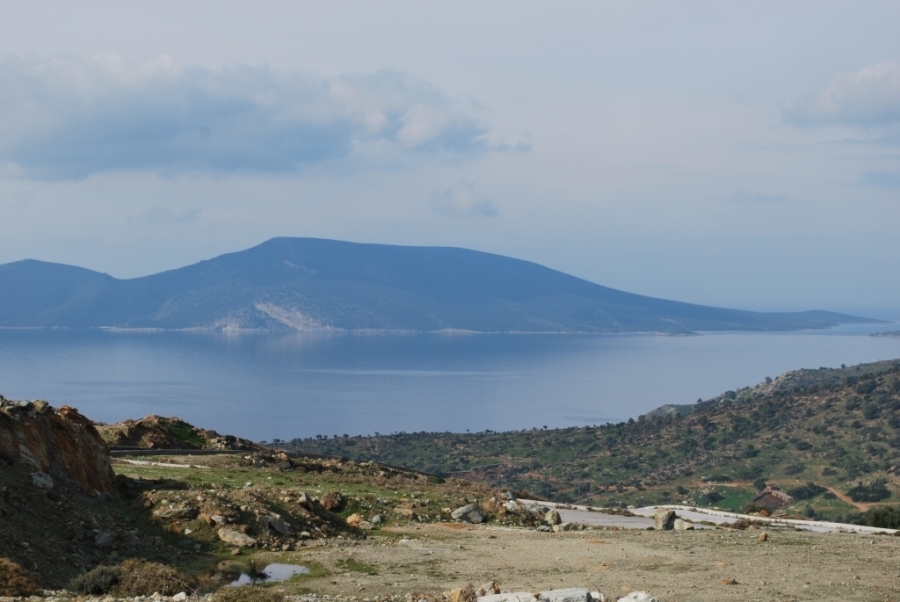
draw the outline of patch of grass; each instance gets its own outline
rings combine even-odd
[[[179,441],[185,442],[198,447],[203,447],[205,443],[204,439],[200,436],[192,426],[183,422],[167,423],[163,425],[166,430]]]
[[[342,559],[337,561],[336,565],[343,570],[371,575],[377,575],[377,570],[375,566],[358,560],[353,558],[348,558],[346,559]]]

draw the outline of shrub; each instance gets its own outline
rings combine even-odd
[[[713,504],[725,498],[721,493],[716,491],[712,491],[707,493],[702,496],[702,500],[707,504]]]
[[[812,482],[809,482],[805,485],[787,490],[789,495],[797,500],[802,500],[812,498],[825,492],[828,492],[826,488],[819,486]]]
[[[891,498],[891,492],[887,489],[885,481],[879,479],[870,484],[866,485],[859,483],[847,492],[853,501],[860,502],[876,502]]]
[[[14,562],[6,558],[0,558],[0,596],[22,596],[41,595],[43,590],[28,574],[27,572]]]
[[[69,584],[68,589],[76,593],[86,595],[98,595],[105,594],[111,590],[119,581],[121,569],[117,566],[100,565],[87,572],[77,576]]]
[[[167,597],[186,590],[193,590],[196,586],[196,581],[180,573],[174,568],[163,564],[135,559],[127,559],[120,566],[119,582],[114,591],[117,595],[135,596],[144,595],[150,595],[157,592]]]
[[[284,595],[266,588],[255,586],[246,585],[237,587],[225,587],[217,591],[214,598],[215,602],[283,602]]]
[[[894,529],[900,529],[900,508],[894,507],[880,507],[873,508],[858,516],[853,518],[852,522],[855,524]]]

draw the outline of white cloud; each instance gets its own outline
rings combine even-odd
[[[431,198],[430,203],[432,210],[442,215],[450,217],[492,217],[498,214],[496,207],[488,199],[479,197],[475,191],[476,183],[462,180],[455,185],[443,191],[434,193]]]
[[[183,65],[166,55],[136,68],[113,54],[86,58],[67,57],[50,60],[10,57],[0,58],[0,160],[4,173],[49,180],[80,179],[98,172],[122,170],[149,171],[168,175],[186,172],[291,172],[310,164],[328,161],[355,161],[354,165],[376,164],[371,155],[475,156],[491,150],[507,150],[488,139],[488,128],[464,106],[434,86],[397,71],[328,77],[306,72],[276,70],[267,66],[232,65],[218,70]]]
[[[804,125],[835,123],[867,127],[892,125],[900,123],[900,63],[883,63],[837,77],[825,88],[786,112],[785,117],[789,121]]]

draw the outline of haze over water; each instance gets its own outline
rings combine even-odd
[[[680,337],[641,335],[335,335],[303,334],[289,335],[39,330],[0,330],[0,393],[11,399],[45,398],[56,406],[67,404],[78,408],[91,419],[110,422],[152,414],[178,416],[199,426],[258,440],[287,439],[316,435],[389,433],[397,431],[472,431],[575,426],[627,420],[667,403],[691,403],[798,368],[832,367],[900,357],[900,339],[868,337],[868,333],[896,329],[896,324],[878,324],[802,333],[735,333]]]

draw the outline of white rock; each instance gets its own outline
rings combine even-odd
[[[539,594],[541,602],[593,602],[592,598],[588,589],[582,588],[568,588],[563,589],[544,591]]]
[[[256,540],[249,536],[238,531],[223,528],[218,531],[218,535],[221,540],[229,544],[241,547],[249,547],[256,544]]]
[[[188,598],[188,596],[186,592],[179,592],[181,593],[175,594],[172,598],[173,602],[185,602]]]
[[[485,596],[477,598],[477,602],[536,602],[535,596],[530,592],[514,592],[510,593],[504,593]]]
[[[35,472],[31,474],[32,482],[37,488],[52,489],[54,486],[54,482],[51,476],[45,473],[41,472]]]
[[[634,591],[624,597],[619,598],[618,602],[659,602],[659,599],[646,592],[642,591]]]

